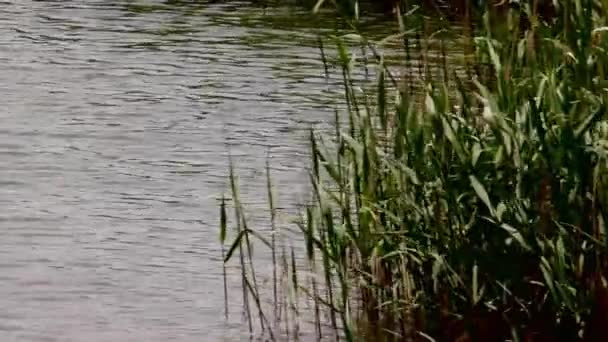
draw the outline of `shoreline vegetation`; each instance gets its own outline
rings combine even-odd
[[[438,58],[439,76],[432,74],[426,62],[418,67],[418,78],[411,77],[411,39],[423,57],[432,35],[414,36],[410,32],[422,32],[413,1],[399,4],[394,14],[396,34],[386,39],[403,43],[406,73],[394,76],[376,47],[383,43],[369,40],[357,28],[358,6],[355,1],[328,1],[311,7],[331,6],[353,26],[349,36],[334,37],[343,85],[344,107],[336,110],[334,134],[310,133],[310,201],[301,208],[302,215],[288,228],[278,223],[272,176],[268,168],[268,192],[269,230],[260,231],[248,225],[245,206],[240,202],[235,166],[230,165],[230,198],[222,200],[220,208],[220,238],[224,262],[240,268],[244,316],[251,333],[270,341],[299,340],[302,324],[309,323],[316,341],[605,341],[608,330],[607,236],[608,126],[606,115],[608,100],[608,2],[587,0],[560,0],[544,6],[539,0],[503,4],[498,15],[493,4],[478,4],[461,19],[471,25],[464,35],[464,73],[447,63],[445,49]],[[272,262],[271,289],[262,289],[253,254],[253,245],[270,253]],[[351,75],[360,67],[375,69],[375,79],[359,85]],[[281,242],[285,230],[295,228],[298,236],[291,241],[302,256]],[[353,43],[374,56],[362,64],[351,53]],[[321,56],[327,68],[327,53],[321,45]]]

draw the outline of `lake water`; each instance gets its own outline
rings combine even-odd
[[[268,154],[282,207],[291,208],[307,198],[308,137],[310,126],[331,128],[335,103],[341,97],[340,78],[326,82],[317,42],[318,32],[334,29],[330,19],[315,20],[305,9],[293,7],[264,7],[243,1],[188,1],[64,0],[58,1],[0,1],[0,341],[240,341],[244,330],[240,315],[239,282],[233,269],[231,278],[230,319],[225,321],[221,254],[218,241],[218,199],[227,190],[228,152],[233,156],[252,224],[263,227],[266,198],[265,166]]]
[[[238,314],[227,323],[223,316],[223,290],[217,228],[217,199],[226,188],[229,149],[236,160],[247,202],[254,206],[265,203],[264,167],[269,150],[276,182],[288,190],[283,200],[294,204],[305,194],[308,128],[334,120],[332,110],[325,102],[330,101],[316,44],[316,32],[307,12],[293,8],[266,8],[233,1],[217,4],[184,1],[148,2],[91,0],[63,1],[0,0],[0,334],[1,341],[194,341],[239,340],[240,322]]]

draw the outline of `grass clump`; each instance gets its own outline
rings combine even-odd
[[[608,158],[607,90],[604,72],[608,66],[607,3],[588,0],[567,0],[555,2],[555,17],[549,21],[535,20],[534,6],[523,6],[504,13],[509,33],[494,36],[489,19],[472,44],[477,63],[488,63],[491,76],[464,78],[444,64],[444,80],[423,79],[419,92],[406,91],[415,87],[400,86],[378,58],[376,84],[372,93],[357,93],[351,77],[353,61],[343,42],[338,44],[345,94],[345,121],[337,117],[335,135],[329,138],[311,132],[311,170],[312,198],[298,223],[307,268],[297,267],[294,252],[279,251],[275,222],[276,210],[271,195],[272,243],[245,225],[234,179],[232,190],[238,234],[225,259],[238,252],[243,272],[243,298],[254,298],[262,327],[278,340],[277,330],[292,332],[290,339],[297,339],[296,322],[281,328],[270,322],[290,314],[289,323],[300,320],[297,296],[311,300],[317,340],[454,341],[603,341],[608,325],[608,297],[606,241]],[[279,297],[275,286],[272,306],[276,309],[271,317],[264,316],[251,263],[249,234],[273,249],[273,282],[281,288],[290,288],[290,296]],[[532,24],[525,29],[516,23],[523,14]],[[222,205],[222,244],[226,229],[226,210]],[[291,310],[280,310],[284,301]]]

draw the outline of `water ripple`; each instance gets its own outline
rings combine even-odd
[[[340,92],[328,92],[316,43],[315,26],[306,12],[291,8],[265,9],[247,2],[58,0],[50,1],[0,1],[0,84],[1,100],[0,184],[1,274],[0,297],[0,335],[3,340],[36,341],[213,341],[240,333],[238,317],[227,323],[218,313],[223,309],[221,259],[217,243],[217,200],[226,189],[227,159],[229,148],[240,173],[243,200],[253,206],[252,223],[266,218],[260,198],[266,194],[264,175],[266,153],[271,149],[274,177],[292,189],[305,189],[308,129],[311,125],[333,122],[333,105]],[[283,205],[297,202],[296,191],[280,197]],[[240,303],[232,302],[235,312]]]

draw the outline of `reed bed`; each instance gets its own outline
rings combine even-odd
[[[310,133],[312,198],[293,225],[298,228],[302,265],[293,249],[281,243],[271,176],[268,171],[269,206],[271,233],[265,235],[247,225],[234,171],[231,165],[231,204],[235,214],[229,215],[225,200],[221,206],[221,240],[226,264],[238,259],[242,275],[242,294],[248,325],[270,340],[298,340],[301,321],[313,322],[315,340],[355,341],[604,341],[608,327],[608,297],[606,240],[608,161],[607,83],[604,75],[608,66],[608,5],[605,1],[567,0],[554,2],[552,18],[540,17],[536,2],[524,3],[503,13],[502,28],[493,27],[490,13],[481,18],[466,50],[469,71],[462,75],[445,63],[440,77],[432,77],[424,65],[417,85],[410,77],[394,77],[362,32],[348,36],[372,51],[376,78],[363,94],[350,76],[356,66],[343,38],[335,38],[343,81],[345,110],[336,111],[334,135]],[[262,300],[252,257],[252,240],[272,252],[272,296]],[[401,33],[392,38],[401,39],[407,49],[409,14],[397,17]],[[227,242],[227,230],[237,237]],[[228,215],[235,227],[227,227]]]

